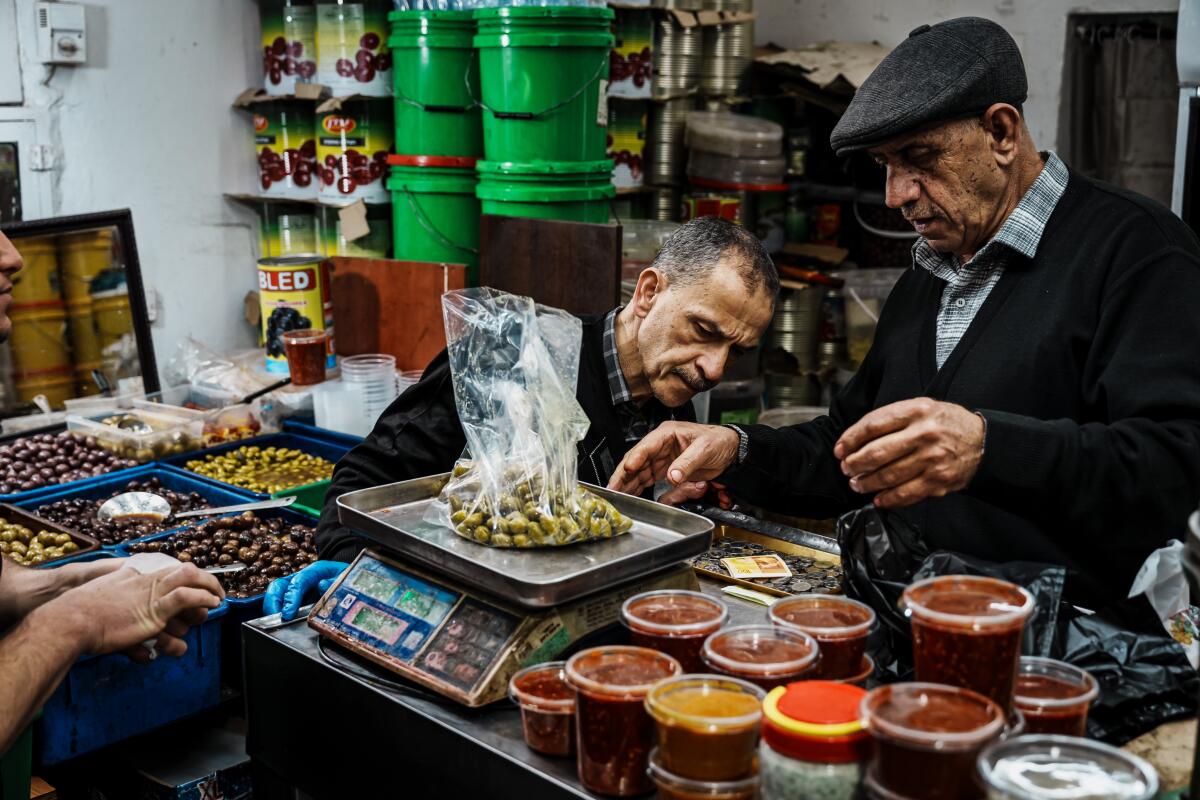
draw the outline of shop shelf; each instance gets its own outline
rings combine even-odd
[[[162,463],[174,470],[217,486],[229,488],[231,484],[208,478],[187,470],[187,462],[227,453],[242,447],[256,446],[263,448],[272,447],[293,449],[324,458],[336,464],[351,448],[350,444],[323,440],[291,433],[281,433],[263,436],[223,445],[196,453],[166,459]],[[328,480],[294,487],[275,494],[281,496],[303,490],[310,499],[315,495],[317,486],[324,484],[327,490]],[[261,499],[267,499],[270,495],[238,488],[239,491]],[[302,499],[301,503],[310,507],[315,507]],[[323,504],[324,491],[320,496]]]

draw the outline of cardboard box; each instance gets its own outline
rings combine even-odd
[[[614,33],[616,41],[611,55],[608,93],[610,97],[617,97],[629,99],[647,99],[651,97],[651,84],[652,80],[654,25],[651,11],[617,8],[615,12]]]
[[[644,163],[649,103],[645,101],[611,98],[609,102],[609,119],[607,157],[614,160],[613,184],[620,189],[636,188],[644,185],[645,169]]]
[[[165,747],[159,750],[144,750],[131,762],[137,771],[135,781],[137,792],[132,796],[147,800],[248,800],[253,796],[249,755],[245,752],[245,735],[220,728],[212,728],[187,738],[187,744],[177,748]]]

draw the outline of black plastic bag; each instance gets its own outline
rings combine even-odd
[[[1021,653],[1056,658],[1089,670],[1101,685],[1101,693],[1090,709],[1088,735],[1117,746],[1172,720],[1196,714],[1200,680],[1181,647],[1169,637],[1144,597],[1136,597],[1089,615],[1062,600],[1067,571],[1061,566],[1023,562],[996,563],[948,551],[930,551],[917,529],[902,516],[868,506],[839,518],[838,535],[847,594],[872,606],[880,622],[868,643],[877,665],[877,676],[885,681],[912,678],[911,624],[898,605],[904,587],[916,580],[943,574],[968,574],[995,577],[1023,586],[1033,594],[1038,608],[1026,629]]]

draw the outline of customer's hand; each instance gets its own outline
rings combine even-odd
[[[676,487],[659,498],[660,502],[674,504],[703,496],[709,489],[708,482],[722,474],[736,462],[739,443],[738,434],[730,428],[683,422],[667,422],[655,429],[629,451],[615,471],[608,485],[609,489],[637,495],[664,478]]]
[[[183,638],[189,627],[204,622],[208,611],[220,605],[225,593],[216,578],[190,564],[145,575],[127,567],[93,579],[64,593],[42,608],[51,618],[61,620],[80,637],[84,652],[100,654],[126,651],[137,660],[146,660],[150,655],[140,646],[147,640],[156,639],[158,653],[180,657],[187,650]]]
[[[854,491],[866,494],[876,493],[874,504],[881,508],[899,508],[966,488],[975,474],[982,457],[985,433],[984,421],[980,416],[959,405],[922,398],[889,404],[873,411],[844,432],[833,449]]]
[[[324,594],[342,573],[350,566],[346,563],[335,561],[318,561],[309,565],[297,573],[274,580],[268,588],[264,601],[264,612],[268,615],[280,612],[282,621],[290,621],[295,618],[301,606],[305,605],[305,598]]]

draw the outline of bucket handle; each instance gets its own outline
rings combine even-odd
[[[471,68],[474,64],[476,50],[473,49],[467,63],[467,67],[464,76],[464,82],[468,90],[468,95],[472,100],[471,104],[464,106],[436,105],[423,103],[407,96],[398,86],[394,87],[396,98],[407,105],[414,107],[426,112],[437,113],[468,113],[481,105],[475,98],[475,94],[472,89],[470,80]]]
[[[590,87],[593,82],[601,77],[609,67],[610,61],[610,51],[606,51],[596,71],[577,90],[564,100],[538,112],[512,112],[498,111],[485,104],[482,100],[475,97],[468,80],[467,87],[476,103],[479,107],[489,112],[497,119],[530,120],[548,115],[568,105],[581,96]],[[477,50],[472,52],[472,59],[476,56]]]
[[[461,245],[456,243],[437,230],[417,202],[411,191],[406,188],[403,190],[411,210],[419,223],[426,232],[437,240],[444,246],[457,250],[475,255],[479,255],[479,250]]]

